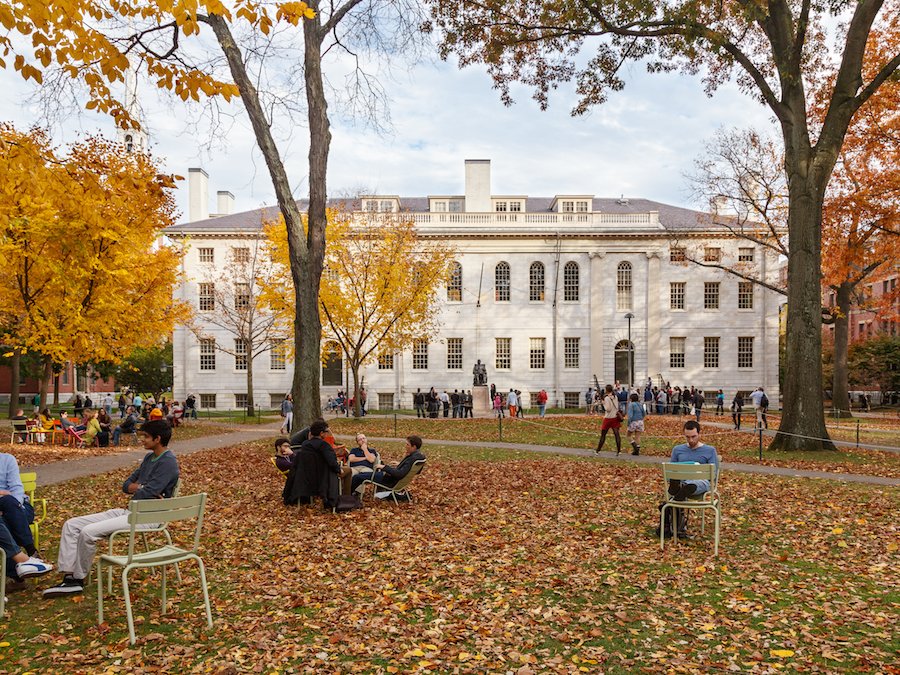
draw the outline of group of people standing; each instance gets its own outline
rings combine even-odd
[[[452,412],[452,418],[473,418],[474,399],[471,391],[454,389],[452,393],[446,390],[439,392],[433,387],[427,392],[422,392],[419,387],[413,395],[413,406],[418,417],[436,419],[443,413],[444,418],[450,417]]]

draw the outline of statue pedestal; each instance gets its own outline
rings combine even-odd
[[[475,417],[491,416],[492,412],[492,403],[490,400],[489,388],[485,385],[476,385],[472,387],[473,403],[473,413]]]

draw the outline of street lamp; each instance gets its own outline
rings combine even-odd
[[[628,359],[629,381],[629,388],[634,387],[633,346],[631,338],[631,321],[636,317],[630,312],[625,315],[625,317],[628,322]]]

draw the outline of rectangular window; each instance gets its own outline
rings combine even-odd
[[[686,249],[682,247],[672,247],[670,250],[670,262],[675,263],[680,263],[686,261]]]
[[[670,368],[685,368],[685,353],[686,337],[670,337]]]
[[[462,370],[463,366],[463,338],[448,338],[447,343],[447,370]]]
[[[202,263],[214,263],[214,249],[210,247],[198,248],[199,254],[199,261]]]
[[[235,283],[235,309],[239,310],[246,309],[250,306],[250,283]]]
[[[463,211],[463,204],[462,200],[454,199],[455,200],[450,200],[448,204],[450,212],[458,213]]]
[[[546,338],[530,338],[530,369],[544,370],[546,366]]]
[[[719,337],[704,337],[704,368],[719,368]]]
[[[447,212],[447,201],[434,201],[434,212]]]
[[[704,253],[704,262],[721,262],[721,249],[717,247],[706,247]]]
[[[394,202],[391,200],[382,200],[380,203],[380,211],[385,212],[393,212],[394,208]]]
[[[753,262],[754,258],[755,250],[751,247],[742,247],[738,249],[738,262]]]
[[[235,409],[245,409],[248,404],[248,395],[245,393],[235,393]]]
[[[419,339],[414,341],[413,346],[413,361],[412,366],[413,370],[427,370],[428,366],[428,340]]]
[[[753,351],[754,337],[738,337],[738,368],[753,368]]]
[[[394,393],[378,393],[378,410],[390,410],[394,409]]]
[[[580,368],[580,338],[576,337],[566,337],[564,340],[564,368]]]
[[[497,201],[499,202],[495,202],[495,211],[498,212],[507,212],[507,202],[505,201]]]
[[[579,392],[564,392],[564,408],[580,408],[580,400],[581,396]]]
[[[242,371],[246,371],[248,367],[248,358],[247,341],[238,337],[234,342],[235,370]]]
[[[270,353],[270,370],[286,370],[286,367],[288,343],[286,340],[273,340],[271,344]]]
[[[685,310],[685,294],[686,282],[670,282],[670,310]]]
[[[204,338],[200,340],[200,371],[212,371],[216,369],[216,343],[214,338]]]
[[[216,409],[216,393],[206,394],[200,393],[200,407],[203,409]]]
[[[233,261],[237,263],[246,264],[250,262],[250,249],[246,247],[232,247],[232,253]]]
[[[69,371],[70,365],[66,364],[61,373],[60,381],[62,385],[69,385]]]
[[[561,206],[561,211],[564,213],[574,213],[574,201],[562,201]]]
[[[517,201],[511,201],[509,204],[509,208],[510,212],[521,212],[522,208],[521,207],[521,202]]]
[[[753,304],[754,286],[753,282],[746,281],[738,282],[738,309],[753,309]]]
[[[503,338],[495,338],[495,349],[496,353],[495,360],[495,368],[499,370],[509,370],[511,367],[511,338],[505,337]]]
[[[393,353],[385,353],[378,356],[378,370],[386,370],[390,371],[394,369],[394,357]]]
[[[285,394],[281,393],[275,394],[270,393],[270,403],[269,408],[280,411],[281,404],[285,397]]]
[[[720,282],[704,282],[704,309],[709,310],[719,310],[719,296]]]
[[[215,308],[214,287],[214,283],[199,283],[199,307],[200,311],[213,311]]]
[[[451,266],[451,272],[447,287],[447,300],[451,302],[462,302],[462,265],[455,261]]]
[[[588,213],[588,201],[576,201],[576,212],[581,213]]]

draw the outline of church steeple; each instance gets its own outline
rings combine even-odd
[[[125,74],[125,96],[124,105],[130,116],[141,124],[142,128],[138,130],[130,129],[119,129],[117,133],[118,141],[125,146],[127,152],[146,152],[148,148],[148,137],[144,128],[145,122],[138,98],[137,85],[138,80],[136,71],[133,65],[130,65]]]

